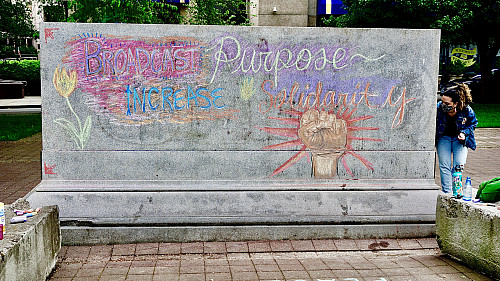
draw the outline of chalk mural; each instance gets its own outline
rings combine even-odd
[[[77,122],[78,127],[72,122],[65,118],[59,118],[54,120],[57,124],[64,128],[67,132],[72,138],[76,145],[78,149],[84,149],[86,144],[89,139],[92,123],[91,116],[87,116],[83,125],[78,114],[74,110],[70,102],[69,98],[76,88],[77,82],[76,72],[72,69],[69,74],[64,67],[60,70],[58,66],[54,73],[53,79],[53,83],[59,95],[65,98],[67,104],[71,112],[75,118]]]
[[[82,33],[66,43],[68,51],[63,59],[64,63],[77,73],[79,89],[92,95],[89,103],[97,114],[106,116],[119,125],[141,125],[156,122],[184,123],[199,120],[229,119],[237,117],[237,110],[227,108],[223,97],[225,89],[221,87],[212,87],[204,81],[208,67],[205,43],[192,38],[185,37],[145,38],[120,37],[109,35]]]
[[[381,111],[392,111],[390,129],[394,129],[403,124],[409,103],[418,99],[408,97],[407,89],[400,86],[403,81],[378,75],[359,77],[354,73],[356,64],[376,62],[386,59],[386,54],[373,55],[361,53],[353,43],[297,43],[284,41],[277,44],[270,44],[264,38],[255,43],[236,35],[224,34],[206,42],[192,37],[167,37],[157,38],[121,36],[93,33],[80,33],[66,42],[66,52],[62,60],[64,67],[54,70],[54,85],[58,93],[64,98],[77,125],[65,118],[53,120],[68,132],[78,149],[84,149],[91,135],[92,119],[89,115],[83,124],[71,105],[69,98],[75,90],[83,91],[87,105],[98,115],[106,117],[116,126],[139,126],[159,122],[165,124],[180,124],[193,122],[238,119],[240,110],[235,102],[253,102],[251,110],[271,122],[278,122],[276,126],[252,126],[257,131],[291,139],[262,147],[265,150],[293,149],[291,157],[268,176],[273,177],[285,171],[305,157],[311,162],[314,178],[332,178],[336,176],[339,161],[350,176],[354,176],[345,159],[349,156],[360,161],[368,170],[375,170],[373,164],[353,149],[353,141],[366,142],[382,142],[383,138],[357,137],[357,131],[377,131],[381,127],[359,126],[357,122],[374,119],[376,115],[356,115],[360,108],[374,112]],[[229,85],[224,78],[228,75],[237,77],[238,85]],[[46,39],[54,37],[52,29],[46,31]]]

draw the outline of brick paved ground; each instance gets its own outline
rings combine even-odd
[[[41,133],[31,137],[16,141],[0,141],[0,202],[7,204],[13,203],[16,200],[23,197],[37,185],[41,180],[41,167],[40,152],[42,148]]]
[[[157,243],[93,246],[80,246],[62,247],[57,267],[49,281],[78,280],[150,280],[267,280],[349,280],[353,281],[398,280],[430,281],[437,280],[491,280],[465,266],[442,255],[437,247],[435,239],[425,238],[424,239],[350,240],[318,240],[227,242],[171,243]]]

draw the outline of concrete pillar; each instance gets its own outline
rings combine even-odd
[[[255,25],[260,26],[296,26],[300,27],[311,26],[309,23],[310,11],[310,2],[315,0],[258,0],[252,1],[256,6],[251,9],[250,13],[255,16],[251,18],[251,22]]]

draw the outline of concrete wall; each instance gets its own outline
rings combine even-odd
[[[260,0],[252,1],[254,6],[250,11],[251,18],[250,22],[257,26],[293,26],[302,27],[309,26],[309,17],[310,1],[306,0],[299,0],[295,1],[289,0],[276,0],[270,1]],[[272,10],[276,7],[276,11]]]
[[[252,224],[317,224],[352,225],[363,223],[387,225],[387,230],[377,233],[364,233],[364,237],[393,235],[391,224],[421,224],[427,233],[432,233],[437,187],[434,183],[434,119],[438,68],[439,30],[415,30],[200,26],[48,23],[43,26],[43,46],[41,63],[43,116],[43,181],[29,197],[30,202],[49,202],[60,206],[62,223],[76,221],[86,225],[104,226],[114,224],[152,226]]]
[[[57,261],[57,256],[61,246],[61,237],[58,216],[58,211],[57,206],[50,206],[48,207],[43,207],[41,212],[36,216],[29,218],[28,222],[20,224],[13,224],[7,223],[6,228],[6,233],[3,240],[0,240],[1,253],[0,266],[0,281],[44,281],[54,268]],[[13,214],[11,205],[6,205],[6,221],[10,222]]]
[[[450,196],[444,195],[439,195],[437,203],[436,228],[437,240],[442,252],[447,254],[465,263],[471,267],[492,277],[498,279],[500,275],[500,211],[496,207],[488,206],[481,206],[473,203],[455,199]]]

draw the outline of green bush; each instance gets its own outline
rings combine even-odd
[[[12,56],[16,55],[14,53],[14,48],[13,46],[5,45],[0,45],[0,58],[14,57]]]
[[[25,81],[27,82],[27,86],[25,89],[25,95],[40,95],[40,62],[35,60],[22,60],[18,61],[0,61],[0,79],[10,80]]]
[[[36,49],[32,46],[21,46],[20,49],[21,54],[26,54],[37,55],[38,53]]]
[[[14,46],[6,45],[0,45],[0,58],[18,58],[18,53],[17,48],[14,48]],[[24,54],[28,54],[36,56],[38,53],[36,49],[32,46],[21,46],[19,51],[24,55]]]

